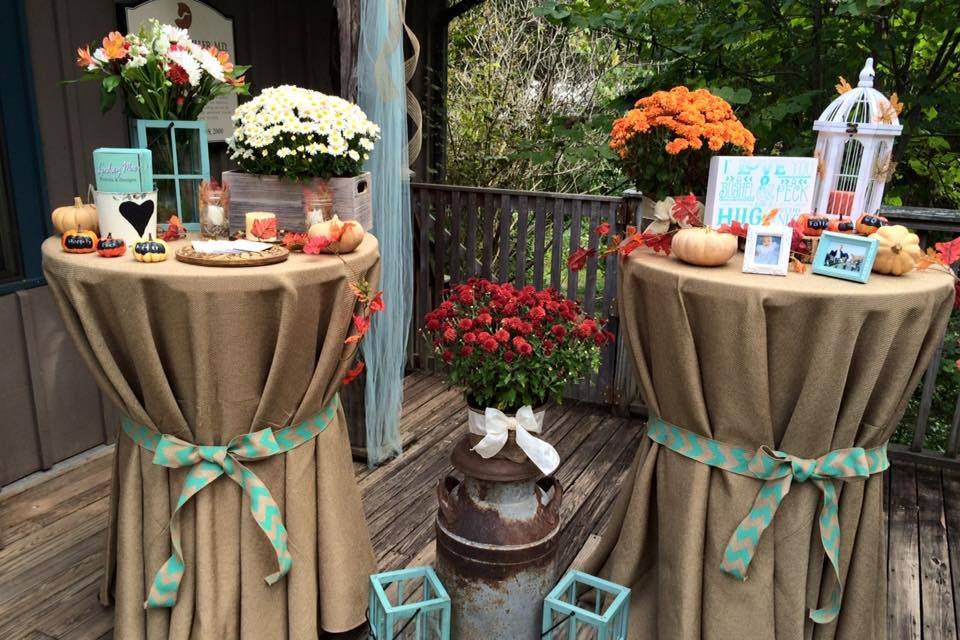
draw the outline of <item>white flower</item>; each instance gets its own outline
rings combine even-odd
[[[94,51],[93,56],[94,58],[102,63],[106,63],[109,62],[109,59],[103,48],[98,48]]]
[[[168,52],[167,56],[170,61],[182,67],[187,74],[191,86],[195,86],[200,82],[201,70],[199,64],[186,50],[177,50]]]
[[[190,41],[188,31],[165,23],[161,28],[163,35],[169,43],[184,43]]]
[[[137,55],[130,58],[130,60],[126,63],[125,68],[137,68],[141,67],[145,65],[147,61],[146,57],[139,55]]]
[[[200,47],[196,47],[191,50],[194,57],[205,71],[215,79],[220,82],[224,82],[224,74],[223,67],[219,60],[208,51]]]
[[[357,162],[360,158],[360,154],[355,150],[350,150],[347,155],[353,160]]]

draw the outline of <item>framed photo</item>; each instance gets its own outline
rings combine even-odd
[[[812,271],[816,274],[840,278],[862,283],[866,283],[869,279],[878,248],[877,239],[832,232],[824,232],[821,236],[814,259]]]
[[[743,272],[771,275],[786,276],[789,268],[790,252],[793,232],[792,228],[785,226],[768,226],[750,225],[744,250]]]

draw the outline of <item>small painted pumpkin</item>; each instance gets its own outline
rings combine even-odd
[[[727,263],[738,250],[738,237],[732,234],[718,232],[708,227],[698,227],[682,229],[676,232],[672,241],[671,248],[672,253],[683,262],[700,266],[719,266]]]
[[[96,207],[91,204],[84,204],[79,196],[75,196],[73,204],[57,208],[51,214],[53,225],[58,232],[62,234],[78,228],[98,232],[98,217]]]
[[[824,231],[828,230],[830,223],[830,219],[826,216],[814,214],[803,214],[798,217],[798,223],[801,235],[808,237],[820,237]]]
[[[857,233],[868,236],[874,233],[880,228],[889,224],[889,222],[887,218],[877,215],[863,214],[858,220],[856,226]]]
[[[77,227],[76,229],[67,231],[62,235],[61,242],[62,247],[65,252],[78,254],[91,253],[95,251],[98,237],[95,232]]]
[[[166,242],[159,238],[155,239],[151,233],[146,237],[141,239],[134,244],[133,250],[134,256],[137,261],[149,263],[160,262],[167,259],[169,252],[169,248]]]
[[[350,220],[346,221],[341,220],[335,215],[329,220],[317,223],[308,228],[308,236],[312,238],[320,236],[331,238],[339,236],[340,240],[332,243],[322,250],[326,253],[349,253],[355,250],[363,240],[365,233],[362,226],[358,222]]]
[[[883,226],[870,236],[878,240],[878,249],[873,267],[873,271],[884,274],[899,276],[913,269],[917,262],[925,255],[919,245],[919,237],[901,225],[893,225],[891,226]]]
[[[853,221],[849,219],[841,219],[835,218],[830,220],[827,230],[833,232],[851,234],[855,233],[855,225]]]
[[[125,242],[121,239],[113,237],[109,232],[107,237],[100,239],[97,243],[97,253],[103,257],[118,257],[124,255],[126,248]]]

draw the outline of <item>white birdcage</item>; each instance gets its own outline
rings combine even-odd
[[[859,76],[858,85],[843,92],[826,108],[813,125],[818,134],[815,156],[819,161],[817,187],[813,210],[817,213],[857,219],[864,214],[876,214],[881,204],[885,184],[891,176],[894,166],[892,155],[894,140],[902,131],[895,104],[873,87],[875,74],[872,58],[868,58]]]

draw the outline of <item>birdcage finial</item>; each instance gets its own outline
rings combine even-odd
[[[858,87],[873,87],[875,74],[873,63],[873,57],[868,57],[864,66],[859,75],[859,80]]]

